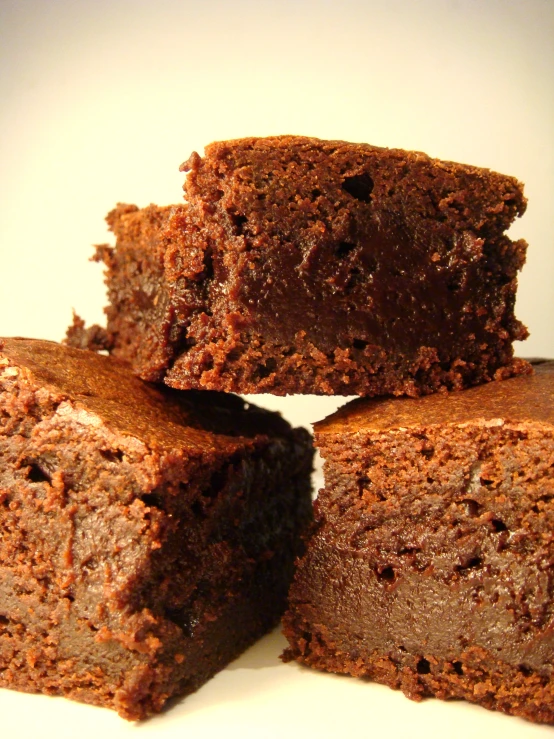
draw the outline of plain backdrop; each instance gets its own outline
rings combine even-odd
[[[531,338],[516,350],[522,356],[554,356],[554,252],[551,233],[554,196],[554,0],[234,0],[151,0],[0,0],[0,334],[62,339],[74,308],[89,322],[103,322],[104,290],[100,266],[89,263],[93,244],[110,241],[103,218],[116,202],[169,204],[181,201],[183,178],[178,165],[210,141],[256,135],[299,134],[419,150],[436,157],[478,165],[516,176],[525,183],[529,210],[509,233],[529,242],[528,260],[520,279],[516,314],[531,330]],[[286,713],[307,706],[319,736],[333,736],[373,714],[393,722],[361,736],[403,735],[409,725],[413,736],[443,736],[447,730],[484,735],[496,730],[507,736],[543,736],[547,730],[466,706],[446,706],[435,701],[417,709],[400,695],[365,684],[363,694],[349,682],[311,675],[270,661],[267,676],[305,693],[303,703],[284,700],[278,689],[256,692],[257,672],[243,705],[235,688],[235,713],[228,715],[206,686],[203,712],[175,709],[154,726],[159,734],[178,736],[194,728],[195,736],[216,736],[218,723],[245,736],[296,736]],[[83,721],[83,730],[97,731],[104,711],[0,692],[1,734],[7,720],[12,736],[30,736],[40,727]],[[263,398],[258,402],[281,410],[295,423],[310,424],[342,403],[341,398]],[[124,724],[110,714],[100,724],[116,734]],[[331,719],[331,696],[337,697],[337,723]],[[346,699],[352,717],[347,719],[341,709]],[[273,717],[274,734],[262,716]],[[232,673],[235,686],[242,670]]]

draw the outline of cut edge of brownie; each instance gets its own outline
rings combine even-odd
[[[462,699],[537,722],[554,723],[554,678],[552,672],[554,600],[552,582],[554,499],[554,361],[535,364],[535,375],[464,391],[453,396],[389,401],[383,424],[379,413],[366,412],[383,404],[377,400],[356,400],[315,426],[316,445],[324,459],[325,486],[316,501],[314,531],[296,571],[282,628],[290,644],[282,658],[323,670],[365,677],[400,690],[415,701],[427,696]],[[514,397],[502,415],[501,395]],[[446,423],[444,412],[452,405],[453,423]],[[393,418],[392,405],[400,407]]]
[[[140,719],[160,710],[170,697],[191,693],[277,623],[284,607],[294,559],[301,549],[300,537],[311,516],[310,477],[313,451],[307,431],[292,428],[276,414],[247,406],[242,400],[220,394],[161,391],[136,380],[120,361],[46,342],[6,339],[0,352],[0,445],[4,462],[0,476],[0,516],[3,533],[0,544],[0,686],[26,691],[54,694],[113,708],[127,719]],[[148,423],[165,415],[170,430],[154,438],[142,434],[141,412]],[[78,377],[69,376],[81,361],[84,369]],[[133,394],[118,404],[117,391]],[[115,383],[104,382],[113,370]],[[191,422],[182,432],[175,427]],[[129,407],[136,418],[126,418]]]
[[[140,211],[134,206],[121,205],[107,217],[118,241],[116,249],[101,247],[96,255],[106,263],[110,300],[107,335],[95,326],[86,330],[78,318],[67,334],[72,345],[94,348],[101,344],[129,362],[143,379],[162,382],[179,389],[208,389],[239,393],[377,395],[418,395],[469,386],[522,373],[526,366],[513,358],[512,340],[527,338],[527,330],[513,316],[518,271],[525,260],[525,241],[511,241],[503,232],[527,206],[517,179],[475,167],[436,160],[420,153],[292,136],[220,142],[207,146],[204,159],[195,153],[183,167],[188,172],[185,205]],[[390,325],[358,316],[354,306],[363,299],[377,304],[373,315],[399,315]],[[338,319],[328,338],[314,299],[322,290],[321,304],[330,304]],[[408,237],[416,262],[388,257]],[[477,283],[491,305],[477,304],[467,289]],[[423,261],[427,266],[429,289],[414,275]],[[446,313],[452,316],[435,333],[433,322]],[[270,273],[278,256],[283,260],[281,277]],[[390,295],[374,287],[390,283]],[[288,292],[277,283],[290,280]],[[141,265],[139,277],[132,262]]]

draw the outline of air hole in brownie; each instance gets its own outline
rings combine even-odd
[[[425,458],[430,459],[434,456],[435,451],[433,447],[429,448],[425,448],[421,450],[421,453]]]
[[[452,292],[454,292],[458,291],[461,287],[461,283],[457,280],[452,280],[447,283],[447,289]]]
[[[506,531],[509,529],[506,525],[502,520],[498,519],[491,519],[491,524],[495,532],[501,532]]]
[[[69,594],[67,594],[64,596],[66,600],[67,600],[71,603],[73,603],[75,599],[73,595]]]
[[[360,339],[354,339],[353,342],[353,346],[354,348],[359,350],[363,350],[368,346],[368,342],[364,341]]]
[[[493,481],[489,479],[483,478],[481,476],[480,481],[483,486],[491,486],[493,483]]]
[[[476,517],[480,515],[481,506],[478,502],[472,499],[465,499],[461,501],[464,506],[466,514],[471,517]]]
[[[387,566],[381,570],[377,569],[377,576],[380,581],[388,582],[392,583],[395,579],[395,574],[394,570],[391,566]]]
[[[124,452],[118,448],[117,450],[101,449],[100,454],[106,461],[114,463],[123,462]]]
[[[528,667],[525,665],[521,664],[519,667],[520,672],[526,677],[532,675],[532,670]]]
[[[362,476],[357,480],[358,494],[361,499],[365,492],[369,490],[374,487],[371,479],[366,476]],[[372,489],[371,492],[377,499],[381,501],[385,499],[384,497],[378,490]]]
[[[215,499],[228,483],[230,475],[233,471],[233,463],[223,466],[221,469],[217,470],[211,475],[210,480],[206,488],[201,491],[202,496],[206,499]]]
[[[242,349],[238,348],[234,348],[236,349],[231,350],[227,356],[227,361],[230,362],[238,361],[241,357],[242,355]]]
[[[1,614],[0,615],[0,626],[4,625],[8,625],[10,623],[10,619],[9,619],[5,616]]]
[[[27,474],[29,481],[35,483],[39,483],[44,482],[51,483],[51,478],[49,474],[38,464],[33,462],[34,463],[30,463],[29,470]]]
[[[244,231],[244,226],[247,222],[247,218],[244,214],[229,213],[233,229],[235,235],[242,235]]]
[[[418,661],[416,668],[418,674],[429,674],[431,670],[429,661],[422,657]]]
[[[191,505],[191,511],[196,519],[202,520],[202,519],[206,518],[207,514],[205,510],[204,506],[200,500],[195,500]]]
[[[91,556],[82,563],[83,569],[87,571],[88,572],[92,572],[98,565],[98,561],[95,557]]]
[[[259,364],[255,372],[255,376],[260,379],[264,379],[274,372],[277,366],[277,361],[275,358],[269,357],[264,364]]]
[[[452,661],[452,666],[457,675],[463,675],[463,670],[462,663],[458,661]]]
[[[182,608],[166,608],[164,612],[165,618],[171,621],[183,630],[184,634],[188,637],[193,637],[194,629],[198,624],[198,620],[193,617],[188,608],[184,607]]]
[[[463,572],[472,569],[476,569],[482,566],[482,559],[479,557],[473,557],[468,561],[466,565],[457,566],[456,568],[459,572]]]
[[[399,645],[401,646],[398,646],[398,650],[405,653],[407,651],[405,647],[403,645]]]
[[[345,286],[345,289],[348,290],[352,288],[361,283],[362,279],[360,270],[358,267],[354,267],[349,270],[349,275],[348,280]]]
[[[315,187],[312,191],[312,196],[314,199],[319,197],[322,194],[320,190],[316,188]]]
[[[147,493],[140,498],[146,507],[152,507],[161,508],[161,502],[159,494],[153,492],[151,493]]]
[[[348,242],[340,242],[336,250],[336,254],[338,258],[342,259],[346,257],[356,248],[356,244]]]
[[[353,197],[362,202],[366,203],[370,203],[370,198],[374,185],[372,178],[366,173],[345,178],[342,184],[342,188]]]
[[[213,257],[212,253],[211,248],[206,248],[204,252],[204,258],[203,256],[204,265],[204,269],[202,275],[204,279],[208,280],[212,279],[214,274],[213,261]]]

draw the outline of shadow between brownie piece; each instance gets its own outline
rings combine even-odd
[[[401,690],[409,697],[461,698],[536,722],[554,722],[554,578],[554,365],[552,361],[536,365],[536,374],[465,390],[448,396],[440,394],[418,399],[356,400],[315,426],[316,444],[325,460],[325,485],[316,502],[315,531],[297,568],[283,628],[290,645],[283,657],[314,668],[368,678]]]
[[[526,208],[521,185],[516,179],[474,167],[431,159],[424,154],[342,142],[285,136],[224,142],[208,145],[204,159],[194,153],[187,163],[186,204],[169,208],[119,206],[107,219],[117,238],[116,248],[101,247],[98,257],[106,262],[109,297],[106,345],[115,355],[130,361],[139,376],[181,389],[210,389],[243,393],[377,395],[420,395],[446,389],[455,389],[527,371],[524,363],[513,360],[512,341],[525,338],[528,332],[514,316],[516,276],[525,259],[525,241],[511,241],[504,231]],[[95,343],[79,321],[69,331],[69,342],[81,346]]]
[[[128,366],[115,359],[38,340],[0,339],[0,671],[0,687],[58,695],[115,709],[126,719],[139,719],[161,710],[167,699],[194,691],[275,624],[283,611],[294,560],[301,550],[301,535],[311,518],[310,476],[313,452],[310,435],[303,429],[292,429],[280,416],[246,404],[235,396],[206,392],[178,392],[147,385],[133,376]]]

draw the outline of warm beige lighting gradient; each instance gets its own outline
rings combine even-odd
[[[168,204],[181,201],[183,177],[178,164],[212,140],[289,133],[421,150],[433,156],[488,167],[525,181],[529,212],[512,228],[511,235],[529,240],[528,262],[521,276],[516,314],[531,330],[531,338],[516,350],[523,356],[554,356],[554,247],[552,236],[554,181],[554,0],[0,0],[0,334],[62,339],[74,308],[89,322],[102,322],[105,299],[100,266],[88,263],[93,244],[110,240],[103,218],[116,202]],[[315,737],[361,736],[366,737],[485,737],[497,732],[505,739],[545,737],[552,731],[461,704],[426,703],[418,707],[392,691],[359,682],[308,673],[277,662],[278,638],[266,655],[262,648],[167,715],[136,731],[106,711],[0,691],[0,735],[19,737],[129,736],[137,733],[160,736]],[[332,412],[342,398],[263,398],[258,402],[282,410],[293,422],[307,424]]]
[[[1,254],[0,333],[61,338],[73,307],[89,319],[100,320],[104,297],[99,268],[88,264],[91,245],[109,239],[102,217],[117,201],[171,203],[181,199],[180,162],[212,140],[254,135],[294,133],[421,150],[438,157],[489,167],[524,180],[530,203],[527,214],[512,230],[530,242],[528,261],[520,280],[518,314],[533,333],[520,353],[554,355],[554,250],[550,233],[554,195],[554,4],[549,0],[399,0],[333,2],[329,0],[162,2],[24,0],[0,3],[1,196],[0,243]]]

